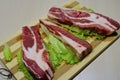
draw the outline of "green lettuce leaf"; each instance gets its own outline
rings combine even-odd
[[[90,8],[87,8],[86,11],[90,12],[94,12],[94,10]]]
[[[4,45],[3,54],[4,56],[6,61],[11,61],[12,59],[12,53],[10,48],[8,44],[6,44]]]
[[[45,42],[45,44],[49,53],[51,62],[52,62],[52,64],[55,69],[64,61],[69,64],[73,64],[79,61],[77,57],[73,51],[69,49],[59,40],[55,37],[53,35],[49,34],[48,37],[49,43]]]
[[[88,36],[93,37],[95,37],[97,39],[102,39],[106,37],[103,35],[101,35],[97,33],[93,32],[89,30],[85,29],[84,30],[77,27],[73,25],[69,25],[61,24],[62,27],[66,29],[71,33],[77,37],[81,39],[86,40],[86,39]]]

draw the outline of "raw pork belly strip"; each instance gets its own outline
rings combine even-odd
[[[67,44],[71,47],[76,51],[76,56],[77,54],[78,58],[82,58],[86,56],[87,54],[88,56],[88,52],[89,54],[92,50],[92,47],[89,43],[78,38],[64,29],[61,27],[55,24],[48,21],[42,20],[40,20],[41,26],[43,25],[54,35],[62,41]]]
[[[39,26],[34,26],[30,27],[24,26],[22,29],[22,37],[23,41],[22,43],[23,57],[23,61],[28,69],[33,75],[34,73],[35,79],[40,80],[51,80],[53,76],[53,73],[54,71],[49,59],[49,56],[41,39],[41,37],[39,31]]]
[[[66,23],[73,24],[77,26],[82,29],[87,29],[91,30],[100,34],[106,35],[110,35],[111,34],[120,28],[120,24],[114,20],[108,17],[101,14],[100,14],[93,12],[88,12],[84,10],[75,10],[69,9],[63,8],[65,9],[61,8],[53,7],[49,10],[48,17],[51,19],[55,19],[61,22]]]

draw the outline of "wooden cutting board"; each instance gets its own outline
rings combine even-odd
[[[102,40],[97,40],[93,38],[91,38],[87,40],[93,47],[93,51],[86,57],[81,61],[79,63],[72,65],[68,65],[64,63],[56,70],[54,76],[53,80],[66,80],[71,79],[77,75],[79,73],[87,66],[95,59],[106,49],[116,40],[120,37],[120,30],[118,30],[116,35],[113,35],[109,36]],[[16,69],[18,69],[18,65],[17,61],[16,54],[21,46],[21,30],[18,31],[18,32],[13,35],[13,36],[6,40],[1,41],[0,44],[0,58],[1,60],[5,65],[14,75],[17,80],[28,80],[23,76],[25,75],[21,72]],[[10,62],[6,62],[4,59],[3,52],[3,48],[5,43],[7,43],[10,47],[12,51],[13,55],[13,60]],[[76,9],[83,7],[85,7],[76,1],[71,1],[64,5],[64,7]],[[38,24],[38,22],[37,22],[33,24]]]

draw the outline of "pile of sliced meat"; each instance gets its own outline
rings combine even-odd
[[[23,61],[30,72],[34,76],[35,80],[51,80],[53,76],[54,72],[54,70],[49,58],[49,55],[45,47],[42,39],[39,32],[39,27],[37,24],[36,26],[32,26],[30,27],[24,26],[22,29],[22,45],[23,57]],[[82,10],[75,10],[63,8],[52,7],[49,11],[48,16],[50,19],[54,19],[59,21],[63,23],[71,24],[75,25],[81,29],[88,29],[92,31],[96,32],[100,34],[106,35],[110,35],[111,34],[120,28],[120,24],[114,20],[106,16],[93,12],[89,12]],[[82,58],[83,58],[87,55],[92,51],[92,45],[87,42],[75,36],[63,28],[49,21],[41,20],[40,21],[40,25],[46,28],[48,31],[49,32],[68,46],[74,50],[79,59]]]
[[[65,9],[61,8],[53,7],[49,10],[48,17],[51,19],[55,19],[59,21],[64,23],[73,24],[80,28],[81,29],[87,29],[91,30],[100,34],[106,35],[110,35],[111,34],[120,28],[120,24],[114,20],[108,17],[101,14],[100,14],[93,12],[88,12],[84,10],[75,10],[69,9],[63,8]]]

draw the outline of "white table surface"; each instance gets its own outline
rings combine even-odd
[[[22,26],[25,25],[29,24],[39,19],[45,13],[47,13],[48,9],[52,6],[58,6],[62,4],[68,0],[0,0],[0,40],[5,39],[11,35],[13,35],[17,30],[21,29]],[[116,42],[105,51],[95,60],[78,75],[73,79],[75,80],[120,80],[120,50],[119,52],[120,44],[120,40],[119,38]],[[95,11],[111,17],[119,22],[120,22],[120,0],[77,0],[80,2],[88,7],[89,7],[95,10]]]

